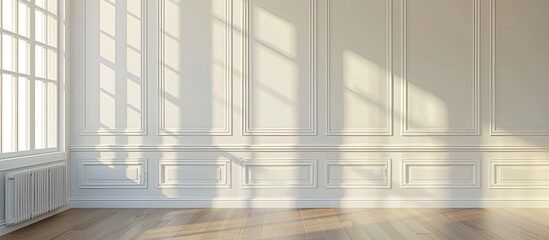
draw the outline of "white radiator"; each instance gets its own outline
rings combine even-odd
[[[7,225],[14,225],[44,214],[65,206],[67,201],[67,195],[66,188],[67,184],[66,173],[66,163],[47,166],[10,172],[5,175],[5,216]]]

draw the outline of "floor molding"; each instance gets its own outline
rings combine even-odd
[[[71,200],[73,208],[498,208],[502,207],[517,208],[549,208],[549,200],[540,199],[534,200],[428,200],[415,200],[399,199],[377,200],[349,199],[334,200],[326,199],[303,199],[299,200],[285,199],[181,199],[93,199],[75,198]]]

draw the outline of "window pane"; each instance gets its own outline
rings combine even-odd
[[[57,19],[51,16],[48,16],[47,21],[47,35],[48,39],[47,44],[53,47],[57,47]]]
[[[43,43],[46,43],[46,17],[41,11],[37,10],[35,12],[35,37],[36,41]]]
[[[16,25],[16,0],[2,0],[2,5],[3,3],[2,10],[2,27],[3,29],[8,31],[15,32],[16,28],[15,23]]]
[[[57,5],[58,1],[52,0],[48,0],[48,5],[47,3],[48,7],[47,10],[52,13],[55,14],[57,14],[57,10],[58,6]]]
[[[15,72],[16,70],[16,52],[17,46],[16,39],[8,35],[4,34],[3,33],[2,40],[2,69],[5,70]]]
[[[19,77],[18,82],[18,119],[18,151],[30,150],[30,103],[30,82],[28,78]]]
[[[35,83],[35,149],[42,149],[46,148],[46,144],[45,140],[46,134],[46,130],[45,107],[46,103],[45,98],[45,85],[43,81],[36,80]]]
[[[18,45],[18,72],[21,73],[26,74],[30,74],[29,70],[30,68],[30,45],[27,41],[19,39]]]
[[[38,46],[35,46],[35,76],[38,77],[42,78],[46,78],[46,49],[42,47]]]
[[[26,37],[30,37],[30,7],[26,4],[20,2],[18,8],[18,34],[19,34]]]
[[[11,75],[3,74],[2,77],[2,134],[2,152],[12,152],[16,151],[16,146],[14,142],[16,132],[15,134],[14,107],[15,102],[14,99],[14,79]]]
[[[57,54],[56,52],[50,49],[48,49],[47,52],[47,64],[46,62],[47,68],[47,78],[50,80],[56,81],[57,79]]]
[[[57,84],[53,83],[47,83],[47,94],[48,98],[47,107],[47,135],[48,139],[47,146],[49,148],[53,148],[57,147],[57,139],[58,121],[57,114],[58,110],[57,105],[58,101],[57,100]]]
[[[41,8],[46,9],[46,0],[35,0],[36,7],[37,6]]]

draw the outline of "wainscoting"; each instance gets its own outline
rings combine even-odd
[[[549,206],[549,113],[547,109],[549,82],[545,80],[549,73],[549,30],[541,25],[549,20],[549,1],[482,0],[167,0],[151,1],[107,0],[89,1],[77,0],[72,5],[74,28],[72,33],[74,67],[71,89],[72,124],[71,129],[72,207],[458,207]]]

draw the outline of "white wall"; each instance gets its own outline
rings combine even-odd
[[[76,34],[72,50],[79,54],[72,89],[72,185],[73,207],[117,207],[268,206],[428,206],[548,206],[549,184],[546,174],[549,169],[549,112],[546,107],[549,69],[549,31],[543,24],[548,21],[549,2],[542,0],[231,0],[168,0],[150,1],[108,0],[86,1],[74,1],[81,13],[75,21],[86,30]]]

